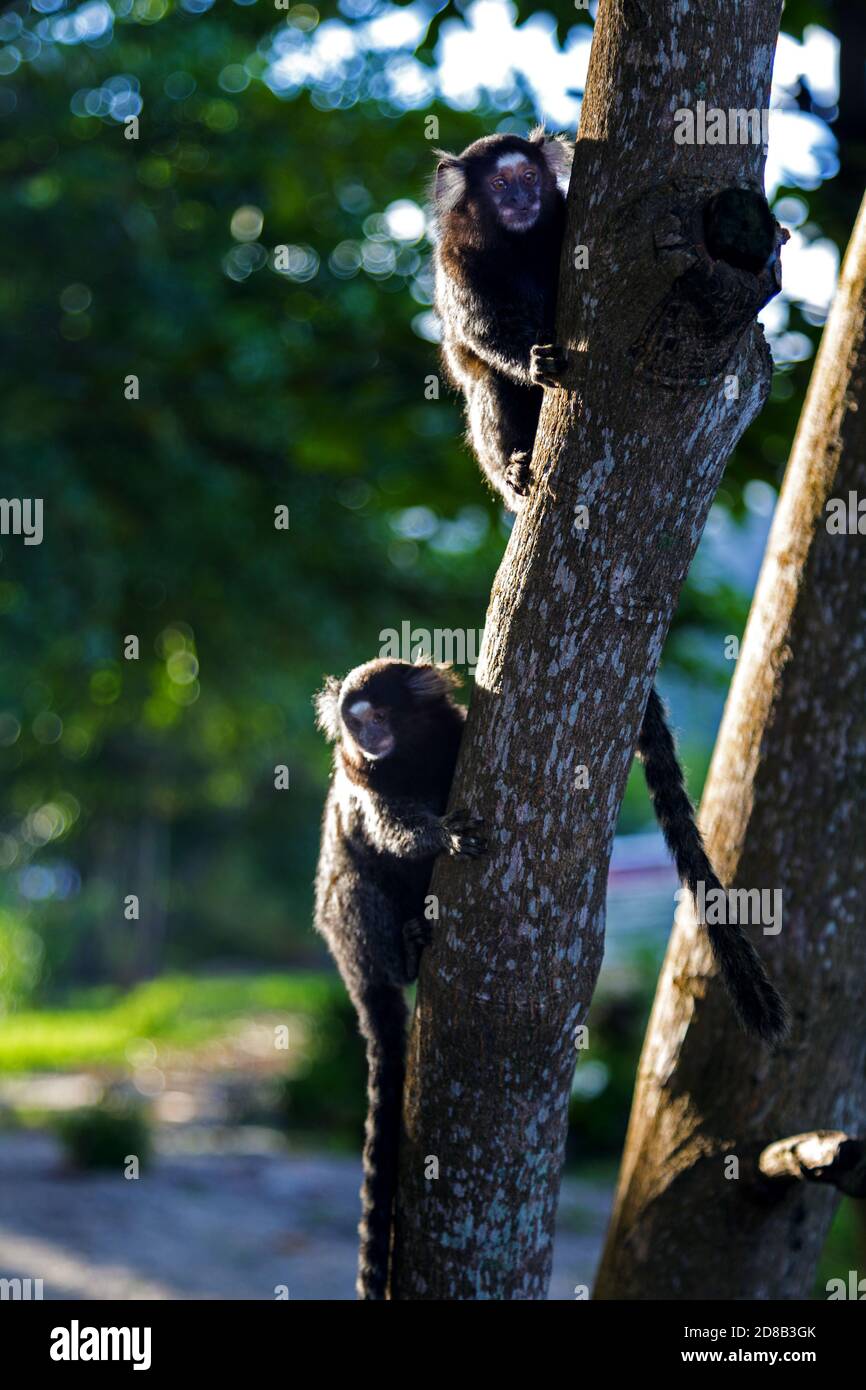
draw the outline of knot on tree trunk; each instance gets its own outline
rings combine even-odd
[[[659,304],[655,306],[630,350],[635,375],[642,380],[671,387],[705,386],[724,373],[738,343],[761,309],[781,288],[780,249],[789,236],[776,221],[763,195],[746,188],[727,188],[706,196],[694,189],[689,201],[669,209],[656,224],[653,237],[655,253],[677,277]]]

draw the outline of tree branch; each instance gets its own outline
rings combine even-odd
[[[850,1197],[866,1198],[866,1145],[862,1140],[850,1138],[845,1132],[820,1130],[779,1140],[765,1149],[759,1157],[759,1172],[774,1187],[798,1181],[831,1185]]]

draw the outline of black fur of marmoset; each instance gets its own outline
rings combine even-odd
[[[564,366],[561,352],[552,344],[560,257],[565,224],[565,187],[574,151],[569,141],[537,130],[526,139],[510,134],[487,136],[470,145],[460,156],[441,154],[433,187],[433,214],[436,227],[435,308],[442,327],[442,355],[448,378],[464,393],[470,441],[483,470],[510,510],[519,510],[530,487],[530,465],[544,387],[555,387]]]
[[[460,810],[445,814],[466,714],[452,697],[455,680],[450,672],[428,665],[379,658],[355,669],[342,682],[331,676],[316,699],[318,725],[336,746],[333,773],[324,813],[316,886],[315,926],[326,939],[357,1012],[368,1061],[368,1109],[363,1161],[361,1238],[357,1290],[360,1299],[378,1300],[386,1298],[405,1060],[406,1007],[402,987],[416,978],[429,927],[423,911],[434,862],[439,853],[475,858],[485,850],[481,823]]]
[[[471,443],[485,474],[512,512],[522,507],[531,484],[530,466],[544,389],[556,389],[565,365],[563,352],[552,343],[565,210],[564,184],[570,170],[573,148],[567,140],[536,130],[526,140],[513,135],[488,135],[458,155],[441,155],[434,183],[434,211],[437,228],[435,305],[442,327],[442,351],[448,374],[465,395]],[[702,881],[707,892],[722,887],[705,852],[661,700],[652,689],[637,743],[654,807],[680,876],[694,894]],[[743,1027],[767,1041],[778,1041],[787,1031],[786,1010],[759,957],[739,925],[705,925],[723,977]]]

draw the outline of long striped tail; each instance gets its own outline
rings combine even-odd
[[[358,1298],[366,1301],[383,1300],[387,1295],[394,1201],[397,1183],[398,1155],[406,1043],[406,1004],[401,990],[397,986],[384,985],[369,988],[357,1002],[361,1028],[366,1040],[368,1069],[368,1108],[363,1156],[359,1261],[356,1289]]]
[[[660,697],[654,687],[650,693],[638,742],[638,754],[643,762],[649,793],[666,842],[675,862],[679,876],[698,901],[698,885],[703,883],[705,895],[715,889],[724,890],[707,856],[691,802],[685,789],[682,769]],[[788,1017],[784,1002],[769,978],[758,954],[739,923],[728,922],[713,924],[703,923],[727,989],[741,1023],[746,1030],[770,1042],[778,1041],[788,1031]]]

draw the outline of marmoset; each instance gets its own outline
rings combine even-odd
[[[386,1297],[405,1060],[406,1007],[402,987],[415,979],[430,926],[423,913],[435,856],[444,853],[473,859],[485,851],[482,822],[462,810],[445,814],[466,713],[451,696],[456,680],[448,670],[380,658],[354,669],[342,682],[330,676],[316,699],[319,727],[336,744],[333,774],[324,812],[316,888],[315,927],[324,935],[356,1010],[368,1056],[368,1110],[363,1158],[362,1215],[357,1293],[365,1301]]]
[[[519,510],[531,485],[530,466],[544,388],[558,386],[565,358],[552,340],[561,249],[565,225],[565,188],[574,150],[566,138],[552,137],[539,128],[526,139],[513,135],[488,135],[468,147],[460,156],[442,154],[434,182],[435,258],[435,308],[442,327],[442,353],[448,378],[464,393],[470,441],[482,468],[511,511]]]
[[[530,467],[544,389],[556,389],[566,366],[564,352],[552,342],[565,214],[565,189],[574,149],[568,140],[537,129],[526,139],[510,134],[487,135],[457,155],[441,154],[434,182],[434,208],[437,233],[435,306],[442,327],[442,352],[448,375],[465,396],[470,440],[484,472],[511,511],[521,508],[532,483]],[[652,689],[637,743],[654,807],[680,875],[694,895],[701,881],[707,890],[722,888],[705,852],[661,700]],[[744,1027],[767,1040],[777,1040],[787,1030],[786,1010],[752,945],[738,925],[705,925],[725,982]]]

